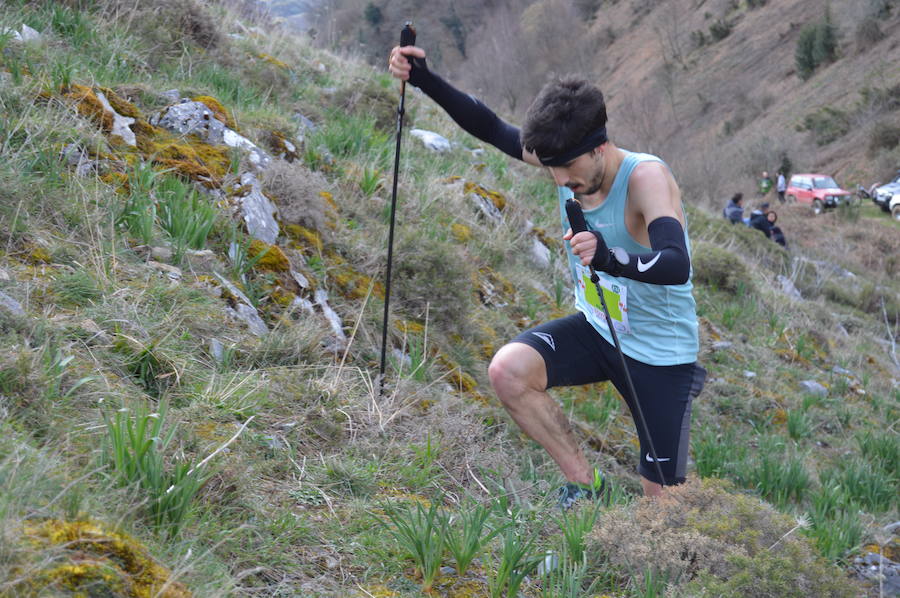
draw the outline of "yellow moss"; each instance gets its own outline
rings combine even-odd
[[[372,295],[381,299],[384,297],[384,289],[382,283],[378,282],[374,282],[372,278],[356,271],[349,267],[345,266],[337,269],[333,276],[333,281],[340,289],[343,295],[350,299],[364,299],[369,292],[370,286],[372,289]],[[333,258],[333,253],[328,255]]]
[[[463,224],[459,223],[453,223],[451,226],[451,232],[454,238],[458,241],[464,243],[468,241],[472,238],[472,233],[471,228]]]
[[[237,131],[237,126],[236,122],[229,111],[215,98],[211,96],[202,95],[193,98],[193,101],[203,103],[212,112],[214,117],[224,123],[230,129]]]
[[[142,545],[129,536],[106,528],[101,524],[88,521],[67,521],[52,519],[39,522],[30,522],[23,527],[23,534],[27,542],[40,549],[62,549],[73,562],[38,571],[32,581],[42,587],[58,585],[71,589],[79,589],[84,581],[91,583],[87,590],[97,592],[97,583],[106,582],[108,591],[136,598],[188,598],[192,595],[181,583],[170,580],[171,572],[153,559]]]
[[[776,408],[778,409],[769,410],[768,414],[771,420],[774,425],[781,425],[787,422],[787,411],[782,408]]]
[[[280,131],[272,131],[269,136],[269,142],[272,147],[274,153],[279,156],[283,156],[286,161],[293,162],[301,157],[298,152],[299,148],[293,143],[295,149],[291,150],[286,143],[287,139],[286,135]]]
[[[424,325],[420,323],[407,320],[400,320],[396,325],[398,329],[401,333],[410,334],[423,334],[425,329]]]
[[[548,235],[543,228],[535,227],[531,230],[538,238],[541,243],[552,250],[559,250],[563,247],[561,241],[557,238]]]
[[[52,257],[48,250],[42,247],[30,243],[27,247],[27,251],[26,262],[34,265],[52,263]]]
[[[376,585],[370,586],[363,588],[366,596],[370,596],[374,598],[392,598],[400,596],[399,593],[391,590],[381,583]]]
[[[292,239],[300,243],[304,249],[312,250],[317,253],[323,251],[324,245],[321,236],[317,231],[295,224],[289,224],[285,226],[285,233]]]
[[[260,53],[257,57],[277,67],[285,69],[289,69],[289,66],[284,62],[268,54],[264,53]]]
[[[74,101],[79,114],[92,120],[101,127],[102,131],[107,133],[112,130],[114,119],[112,114],[105,109],[102,103],[91,88],[73,83],[62,95]]]
[[[473,193],[492,202],[497,209],[501,211],[505,209],[507,203],[505,197],[497,191],[489,190],[476,183],[470,182],[466,182],[463,188],[466,193]]]
[[[210,187],[216,187],[231,167],[231,157],[227,146],[215,146],[204,143],[196,136],[176,137],[163,129],[151,125],[145,121],[138,119],[132,128],[136,136],[137,146],[144,159],[151,161]]]
[[[140,110],[132,103],[123,98],[111,89],[103,87],[99,90],[104,94],[113,110],[120,115],[137,119],[142,117],[141,116]]]
[[[291,305],[296,297],[294,293],[286,290],[280,287],[274,289],[270,295],[272,302],[283,307]]]
[[[260,240],[254,239],[250,244],[248,250],[248,254],[251,259],[254,259],[261,255],[255,265],[255,269],[266,271],[281,273],[290,271],[290,262],[282,249],[276,245],[270,245]]]

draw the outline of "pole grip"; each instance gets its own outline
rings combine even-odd
[[[400,47],[410,46],[414,46],[416,41],[416,32],[412,25],[411,21],[407,21],[401,31],[400,40]]]
[[[566,200],[565,208],[570,226],[574,234],[586,231],[587,227],[581,206],[573,199]]]

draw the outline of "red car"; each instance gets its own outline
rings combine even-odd
[[[825,210],[837,207],[840,203],[849,201],[852,193],[841,188],[830,175],[819,174],[795,174],[791,177],[786,190],[787,201],[794,201],[811,204],[815,214],[819,214]]]

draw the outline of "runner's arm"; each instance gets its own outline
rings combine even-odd
[[[423,51],[419,48],[405,47],[402,53],[398,47],[392,51],[390,63],[391,72],[397,77],[402,79],[406,75],[410,84],[416,86],[443,108],[452,119],[466,131],[481,140],[491,144],[512,157],[536,165],[541,165],[533,153],[525,151],[520,140],[520,129],[504,121],[478,99],[455,88],[427,67]],[[404,61],[409,65],[407,69]]]
[[[668,217],[661,217],[650,223],[648,229],[652,251],[638,254],[630,253],[619,247],[608,248],[600,232],[596,231],[587,231],[595,238],[596,248],[590,263],[595,269],[603,271],[617,277],[624,277],[646,283],[662,285],[675,285],[687,282],[690,272],[690,260],[685,242],[684,230],[676,218]]]

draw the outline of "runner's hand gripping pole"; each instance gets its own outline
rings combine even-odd
[[[385,288],[380,365],[380,370],[378,382],[379,396],[383,391],[386,363],[386,355],[387,333],[389,322],[389,310],[392,264],[393,243],[394,237],[400,153],[403,121],[405,110],[405,81],[401,81],[401,88],[400,101],[397,113],[397,127],[390,218],[387,261],[385,283]],[[401,32],[400,41],[400,47],[416,45],[416,33],[411,23],[407,22]]]
[[[634,415],[647,440],[650,455],[653,460],[661,485],[665,486],[665,478],[648,428],[630,374],[606,301],[600,281],[593,264],[590,265],[591,279],[595,286],[602,305],[608,328],[619,356],[627,385],[635,406],[635,411]],[[567,199],[565,207],[567,216],[573,235],[588,231],[582,208],[579,203],[572,199]],[[597,253],[603,252],[604,255],[608,255],[608,249],[601,235],[596,235],[598,243]]]

